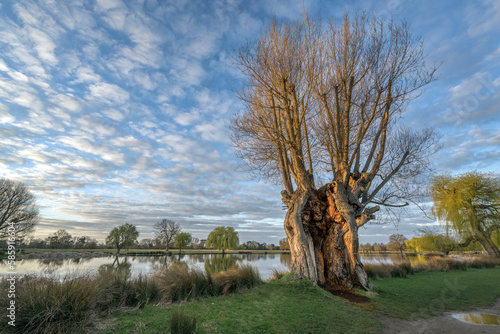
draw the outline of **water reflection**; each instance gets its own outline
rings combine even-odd
[[[290,268],[291,264],[291,254],[287,253],[281,253],[280,256],[280,263],[284,265],[288,268]]]
[[[106,264],[100,265],[97,271],[98,276],[108,277],[113,276],[120,280],[124,281],[130,278],[132,274],[132,269],[131,271],[132,264],[128,262],[126,258],[120,264],[120,258],[116,257],[112,264]]]
[[[113,256],[97,258],[65,259],[48,260],[24,259],[16,262],[16,273],[21,276],[25,274],[32,274],[45,275],[53,277],[78,276],[89,274],[96,274],[102,265],[107,265],[128,263],[132,276],[143,274],[151,274],[169,264],[179,260],[196,269],[216,272],[228,269],[236,263],[247,264],[256,267],[264,280],[271,277],[273,270],[284,271],[288,270],[291,264],[291,254],[282,254],[246,253],[244,254],[225,254],[224,258],[221,254],[187,254],[179,257],[178,254],[157,256],[121,256],[117,259]],[[399,263],[407,260],[413,264],[422,263],[426,261],[425,257],[421,255],[389,254],[364,254],[360,257],[363,263]],[[9,272],[7,262],[0,262],[0,277]]]
[[[238,258],[225,255],[221,255],[220,257],[216,257],[210,258],[205,259],[205,263],[204,267],[206,272],[210,274],[214,274],[222,271],[226,271],[232,267],[238,262],[242,262],[241,258]]]
[[[496,315],[489,314],[483,313],[463,313],[461,314],[454,314],[453,317],[461,321],[474,324],[483,325],[500,325],[500,316]]]
[[[58,270],[62,265],[63,265],[64,261],[63,259],[39,259],[38,261],[38,265],[40,269],[41,272],[45,274],[51,274]]]

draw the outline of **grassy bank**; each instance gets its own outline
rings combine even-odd
[[[426,318],[448,310],[459,310],[470,309],[491,304],[500,296],[500,287],[497,282],[500,275],[500,267],[486,269],[477,269],[471,268],[464,271],[438,272],[420,272],[405,278],[400,277],[373,281],[378,288],[376,295],[370,294],[371,303],[363,304],[352,304],[304,281],[286,282],[287,277],[224,298],[214,297],[166,308],[154,306],[148,306],[143,309],[117,310],[109,328],[102,334],[121,333],[165,333],[170,331],[172,312],[181,312],[185,317],[196,320],[198,333],[375,333],[380,327],[378,317],[387,316],[409,319],[420,317]]]
[[[181,301],[186,301],[213,296],[225,296],[243,289],[248,289],[260,283],[259,272],[249,266],[235,266],[227,271],[216,273],[203,272],[195,269],[188,269],[184,263],[175,263],[158,271],[153,276],[132,278],[126,264],[100,266],[97,275],[59,280],[45,277],[25,276],[15,280],[15,326],[0,327],[0,333],[44,333],[97,333],[96,326],[113,311],[120,308],[129,308],[140,309],[150,304],[159,304],[166,305]],[[0,295],[0,307],[7,307],[12,299],[7,294],[13,283],[5,278],[0,280],[0,291],[6,292]]]
[[[434,258],[425,263],[412,266],[408,263],[393,265],[378,264],[365,266],[374,283],[378,288],[375,293],[368,293],[356,299],[371,299],[369,303],[353,304],[312,285],[308,281],[292,280],[289,274],[274,272],[280,278],[262,285],[256,270],[248,266],[236,266],[224,272],[202,271],[188,267],[181,263],[174,263],[164,267],[151,276],[131,277],[127,263],[101,266],[96,275],[63,280],[40,277],[26,276],[16,280],[16,328],[0,328],[0,332],[28,333],[180,333],[171,328],[197,328],[195,333],[256,333],[261,332],[284,333],[341,333],[374,333],[380,325],[378,320],[382,315],[407,319],[432,316],[451,309],[469,309],[492,303],[500,294],[498,280],[500,273],[498,262],[487,258],[478,258],[462,261],[446,258]],[[0,278],[0,291],[7,291],[12,283]],[[0,295],[0,305],[7,305],[9,299],[6,293]]]

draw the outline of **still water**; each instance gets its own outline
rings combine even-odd
[[[273,270],[286,271],[290,268],[291,254],[257,254],[226,254],[223,258],[222,254],[202,254],[162,256],[119,256],[119,263],[128,266],[132,275],[136,276],[140,274],[149,275],[174,261],[183,261],[190,267],[211,272],[223,271],[236,264],[251,265],[258,269],[262,279],[266,280],[273,276]],[[49,260],[45,259],[26,259],[16,261],[16,268],[15,272],[17,276],[32,274],[61,278],[96,274],[100,267],[112,265],[116,258],[114,256],[96,258],[64,259]],[[394,254],[371,254],[361,256],[362,263],[398,263],[404,261],[409,261],[413,263],[425,261],[423,257]],[[6,261],[0,261],[0,276],[5,276],[10,271]]]

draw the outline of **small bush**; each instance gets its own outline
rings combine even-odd
[[[364,265],[367,274],[369,278],[380,279],[395,277],[405,277],[410,274],[414,274],[414,270],[409,262],[403,262],[398,264],[378,264],[368,263]]]
[[[489,257],[473,257],[475,258],[470,258],[465,261],[468,268],[480,268],[478,269],[485,268],[492,268],[498,265],[500,265],[500,260]]]
[[[175,263],[157,273],[156,273],[154,278],[162,301],[168,303],[179,301],[190,300],[211,294],[212,286],[212,282],[211,277],[198,270],[194,269],[188,269],[187,265],[180,263]]]
[[[197,321],[196,317],[186,315],[182,311],[178,310],[173,310],[171,317],[171,324],[170,328],[171,330],[171,334],[191,334],[196,333]]]
[[[100,266],[97,276],[93,279],[100,290],[96,299],[96,306],[97,310],[108,314],[115,308],[126,305],[128,293],[126,293],[127,289],[128,281],[130,277],[130,272],[124,269],[121,266],[115,267],[111,265]]]
[[[433,257],[434,258],[430,258],[427,262],[427,265],[434,271],[448,271],[465,270],[467,269],[467,265],[465,261],[457,260],[449,258]]]
[[[278,280],[282,278],[287,274],[290,272],[285,270],[280,270],[274,269],[272,271],[273,275],[271,279],[272,280]]]
[[[131,280],[127,282],[124,292],[126,295],[125,305],[135,307],[142,308],[150,302],[158,300],[160,296],[159,289],[156,283],[152,278],[139,275],[138,279]]]
[[[98,289],[90,277],[83,277],[60,281],[43,277],[24,276],[16,282],[16,326],[11,328],[13,333],[67,333],[84,332],[86,327],[90,324],[90,313],[94,306],[94,298]],[[6,306],[5,299],[7,294],[1,294],[0,303]],[[4,278],[0,283],[3,292],[8,290],[2,288],[8,283]]]
[[[213,276],[214,294],[219,295],[226,295],[233,292],[243,289],[247,289],[261,283],[261,279],[257,269],[253,268],[252,266],[246,265],[240,266],[238,265],[224,272],[217,273]]]

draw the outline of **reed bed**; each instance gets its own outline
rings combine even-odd
[[[380,264],[368,263],[364,265],[365,270],[369,278],[382,279],[396,277],[404,277],[418,272],[429,271],[443,271],[447,272],[452,271],[465,270],[469,268],[492,268],[500,264],[500,260],[487,257],[479,257],[463,258],[459,259],[451,257],[437,256],[429,256],[426,263],[419,263],[412,266],[409,262],[405,262],[394,264]]]
[[[150,277],[140,275],[135,278],[130,278],[130,272],[121,267],[105,266],[101,267],[96,275],[91,275],[75,278],[66,277],[61,280],[44,277],[25,276],[16,281],[16,327],[0,328],[0,333],[31,333],[35,334],[92,333],[95,324],[91,322],[98,317],[109,315],[112,310],[122,307],[132,307],[141,308],[150,303],[166,304],[212,296],[226,295],[244,289],[250,288],[261,282],[258,271],[250,266],[237,266],[228,271],[211,275],[195,269],[190,269],[184,264],[174,264]],[[0,291],[7,291],[9,283],[5,278],[0,280]],[[0,294],[0,305],[8,305],[9,301],[7,294]],[[180,326],[181,333],[184,325]]]

